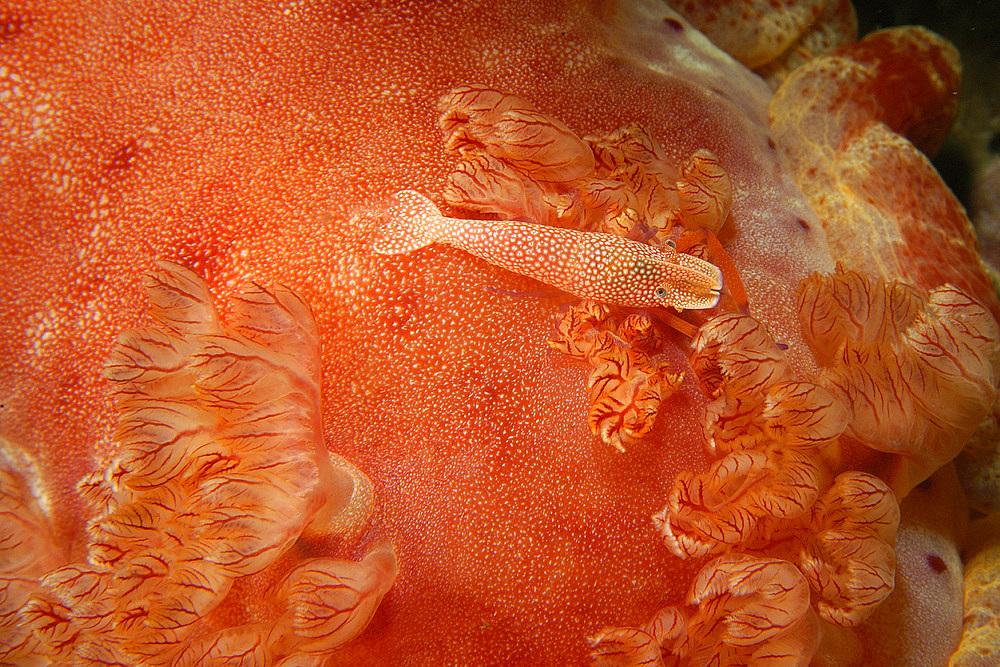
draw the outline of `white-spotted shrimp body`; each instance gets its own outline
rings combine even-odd
[[[499,267],[530,277],[580,297],[630,307],[671,307],[678,310],[711,308],[719,302],[723,276],[717,266],[700,259],[668,248],[658,248],[611,234],[581,231],[519,221],[471,220],[447,217],[425,196],[415,191],[405,190],[394,195],[380,222],[373,247],[376,253],[387,255],[404,254],[435,243],[446,244],[463,250]]]

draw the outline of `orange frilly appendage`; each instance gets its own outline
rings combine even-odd
[[[668,665],[692,664],[805,666],[819,642],[816,617],[809,608],[809,585],[795,565],[782,560],[737,554],[719,557],[706,565],[695,578],[684,605],[664,608],[642,628],[605,628],[588,638],[594,663],[601,666]]]
[[[714,234],[718,233],[728,216],[732,203],[734,188],[731,179],[714,154],[708,150],[703,148],[695,151],[680,167],[680,177],[676,183],[679,201],[680,219],[686,228],[693,230],[706,230]]]
[[[97,512],[88,525],[87,561],[70,563],[45,541],[45,521],[7,465],[3,471],[3,504],[21,508],[19,539],[5,563],[5,575],[21,577],[17,595],[6,598],[2,612],[15,630],[5,632],[0,656],[18,662],[210,665],[224,661],[313,663],[361,633],[395,577],[395,558],[390,550],[374,550],[359,563],[324,558],[311,560],[286,573],[268,571],[291,545],[307,534],[348,545],[356,540],[374,509],[369,480],[345,459],[327,453],[321,434],[318,337],[308,306],[289,290],[249,285],[235,298],[231,323],[222,324],[204,282],[190,271],[166,263],[146,280],[153,326],[124,332],[105,369],[117,392],[119,450],[105,472],[86,476],[78,487]],[[259,601],[226,599],[235,580],[267,571],[262,581],[279,581]],[[234,626],[223,608],[249,620]]]
[[[694,663],[720,645],[727,648],[722,664],[743,665],[784,656],[782,664],[806,664],[818,645],[819,620],[848,628],[859,624],[892,592],[895,560],[892,547],[899,518],[898,505],[887,485],[870,473],[835,470],[837,441],[849,423],[849,410],[838,397],[814,381],[797,377],[783,350],[756,319],[728,313],[707,323],[693,342],[691,365],[698,375],[703,392],[712,399],[707,408],[704,430],[707,446],[715,460],[705,473],[679,472],[665,508],[653,518],[666,546],[680,558],[717,556],[701,570],[684,606],[667,608],[657,618],[670,618],[677,629],[668,635],[654,633],[652,627],[608,629],[592,639],[599,663],[622,649],[622,638],[651,637],[661,656],[642,643],[623,664],[635,664],[645,651],[660,659]],[[731,603],[709,602],[698,586],[707,581],[724,582],[736,589],[711,588],[712,595],[745,599],[730,569],[765,568],[779,581],[797,582],[777,587],[783,594],[798,585],[803,604],[759,604],[756,624],[742,624],[739,642],[714,634],[739,622]]]
[[[813,508],[809,523],[795,527],[806,535],[797,562],[815,592],[816,610],[824,621],[843,627],[853,627],[865,620],[893,590],[895,559],[893,547],[900,518],[899,505],[887,486],[877,477],[853,471],[840,474],[832,486]]]
[[[23,622],[18,612],[38,590],[38,581],[47,573],[62,565],[66,559],[65,551],[55,541],[47,507],[41,490],[33,487],[33,481],[38,479],[35,463],[21,450],[5,440],[0,439],[0,536],[0,620],[0,663],[38,665],[47,664],[38,654],[41,638],[35,634],[34,629]]]
[[[707,472],[699,475],[683,472],[677,477],[666,508],[654,518],[669,549],[682,558],[723,554],[735,548],[763,553],[775,553],[806,565],[803,570],[817,594],[816,607],[823,619],[843,625],[858,622],[892,589],[892,541],[899,512],[891,493],[880,480],[864,473],[844,472],[834,479],[825,449],[834,444],[847,425],[847,407],[817,383],[796,379],[783,353],[757,321],[745,316],[723,315],[706,325],[696,339],[691,359],[706,394],[715,397],[707,409],[705,436],[711,452],[717,457]],[[861,558],[881,579],[878,586],[851,592],[849,584],[839,587],[823,581],[824,573],[836,570],[819,566],[824,562],[850,568],[850,558]],[[854,518],[843,515],[844,498],[865,499]],[[837,539],[850,546],[838,549]],[[851,611],[832,611],[847,606]]]
[[[707,407],[704,431],[709,452],[718,457],[705,474],[679,473],[665,509],[654,518],[669,549],[682,558],[718,554],[739,543],[765,544],[771,539],[775,521],[797,519],[809,511],[821,488],[829,483],[828,474],[812,449],[838,437],[846,422],[844,411],[820,386],[795,379],[784,354],[755,319],[738,315],[722,315],[703,327],[693,344],[691,363],[699,377],[704,394],[714,398]]]
[[[609,307],[586,300],[578,305],[571,306],[559,317],[554,338],[550,343],[551,348],[587,363],[592,367],[586,383],[590,397],[588,423],[593,433],[623,453],[626,446],[638,442],[652,430],[664,400],[676,391],[685,375],[671,373],[666,362],[652,357],[664,342],[648,316],[634,314],[625,318],[615,328]]]
[[[988,413],[995,399],[1000,353],[997,324],[984,307],[950,284],[938,287],[925,297],[904,283],[878,281],[839,266],[832,276],[812,276],[799,288],[799,310],[806,339],[824,369],[817,380],[852,411],[847,432],[874,449],[902,456],[889,482],[900,497],[957,454]]]

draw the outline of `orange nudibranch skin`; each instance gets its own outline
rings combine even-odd
[[[713,264],[670,248],[659,248],[611,234],[581,231],[519,221],[458,219],[444,216],[428,198],[418,192],[406,190],[395,194],[380,221],[373,247],[376,253],[387,255],[404,254],[434,243],[446,244],[463,250],[499,267],[530,277],[582,298],[631,307],[671,307],[678,310],[711,308],[719,302],[722,277],[720,270]]]

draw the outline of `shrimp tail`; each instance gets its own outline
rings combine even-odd
[[[410,190],[402,190],[391,197],[375,231],[373,249],[376,253],[386,255],[396,255],[405,254],[446,239],[449,227],[449,219],[443,215],[434,203],[423,194]]]

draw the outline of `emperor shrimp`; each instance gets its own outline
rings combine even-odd
[[[504,269],[530,277],[579,297],[629,307],[669,307],[676,310],[712,308],[719,302],[723,274],[715,265],[671,248],[655,247],[612,234],[582,231],[520,221],[498,220],[469,220],[444,216],[432,201],[418,191],[404,190],[394,195],[382,217],[373,246],[374,252],[385,255],[402,255],[432,244],[445,244],[462,250]]]

